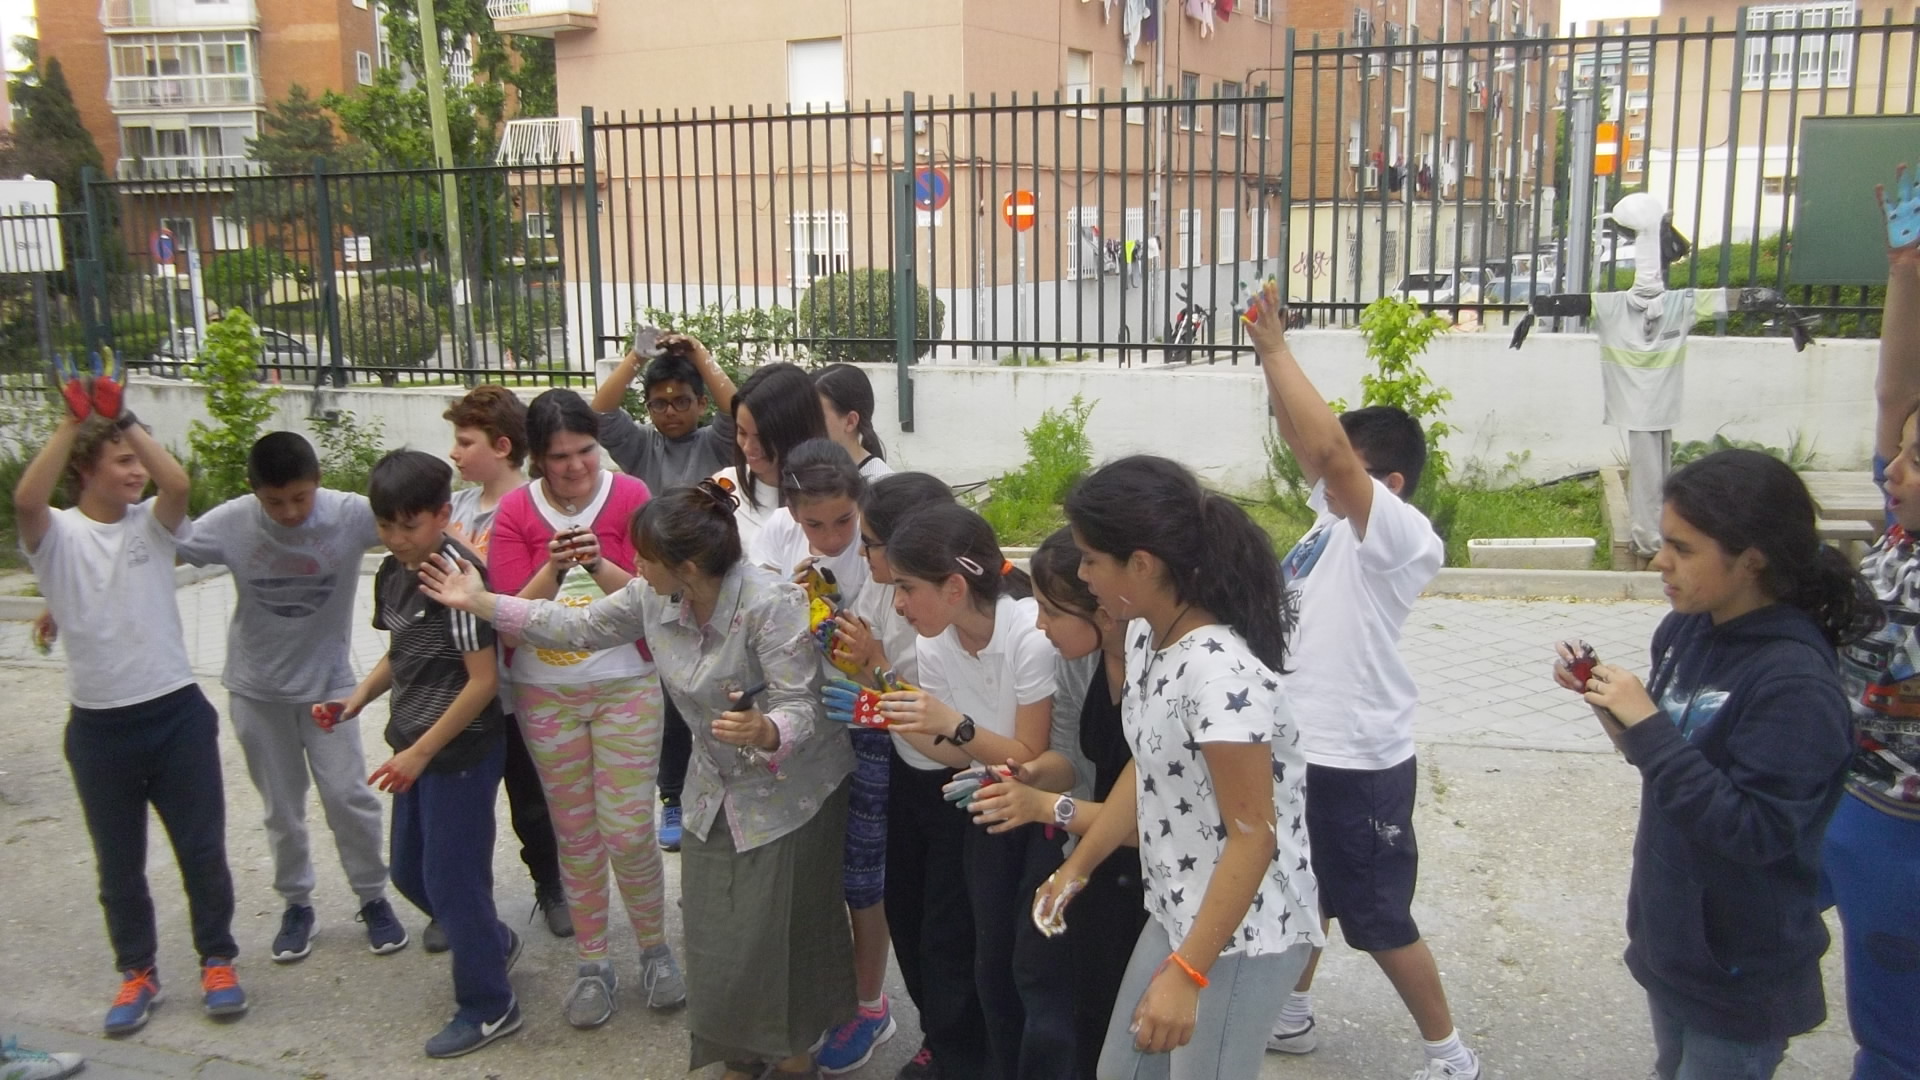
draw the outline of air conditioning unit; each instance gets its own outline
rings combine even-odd
[[[1486,101],[1484,95],[1477,90],[1469,92],[1468,101],[1468,111],[1474,113],[1484,112],[1486,108]]]
[[[1380,169],[1376,166],[1368,165],[1361,169],[1360,178],[1361,190],[1371,192],[1378,191],[1380,184]]]

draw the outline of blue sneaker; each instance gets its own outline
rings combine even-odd
[[[461,1056],[477,1051],[485,1046],[518,1030],[522,1022],[521,1013],[515,1000],[503,1015],[494,1021],[477,1023],[456,1016],[435,1036],[426,1043],[425,1052],[429,1057],[443,1059]]]
[[[827,1075],[835,1075],[859,1069],[870,1060],[878,1046],[893,1037],[897,1029],[887,1001],[883,996],[880,1010],[871,1013],[864,1009],[859,1010],[856,1018],[829,1033],[819,1051],[816,1060],[820,1072]]]
[[[117,997],[106,1015],[103,1026],[106,1033],[114,1036],[130,1034],[139,1030],[147,1023],[152,1007],[160,1001],[161,990],[154,967],[123,971],[123,982]]]
[[[311,951],[311,935],[315,922],[315,911],[310,905],[288,905],[283,914],[282,925],[272,944],[271,957],[276,963],[290,963],[305,958]]]
[[[239,983],[231,958],[214,957],[205,961],[202,970],[203,1004],[207,1015],[218,1018],[236,1018],[245,1014],[248,1008],[248,997]]]
[[[365,925],[370,951],[378,956],[403,950],[409,943],[408,933],[397,917],[386,899],[378,898],[363,905],[356,919]]]
[[[677,852],[681,850],[683,833],[682,820],[682,808],[677,804],[663,806],[658,825],[658,841],[662,851]]]

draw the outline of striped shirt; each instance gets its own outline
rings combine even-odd
[[[420,591],[418,576],[390,554],[376,572],[374,628],[390,632],[388,659],[394,677],[386,741],[396,752],[412,745],[442,718],[468,683],[464,655],[494,648],[497,640],[492,625],[465,612],[448,609]],[[481,713],[434,757],[428,771],[456,772],[471,768],[487,755],[503,735],[503,715],[496,700],[490,699]],[[480,566],[478,555],[453,538],[444,536],[440,552]]]

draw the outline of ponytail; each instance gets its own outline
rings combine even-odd
[[[841,417],[851,413],[858,416],[857,428],[859,443],[868,455],[885,460],[884,447],[873,425],[872,416],[875,406],[874,390],[866,373],[853,365],[841,363],[827,366],[814,374],[815,389]]]
[[[900,522],[887,542],[887,558],[895,573],[937,583],[957,573],[966,583],[976,606],[989,610],[1003,594],[1018,599],[1032,596],[1032,579],[1006,559],[991,527],[980,515],[955,503],[929,505],[912,513]]]
[[[1824,637],[1837,648],[1855,643],[1877,632],[1885,622],[1884,609],[1871,586],[1844,555],[1829,544],[1821,543],[1810,572],[1801,582],[1796,594],[1781,599],[1806,612],[1819,626]]]
[[[1164,564],[1177,600],[1208,610],[1242,635],[1255,655],[1276,673],[1283,673],[1295,615],[1283,588],[1280,565],[1268,537],[1237,504],[1225,496],[1204,490],[1186,468],[1166,458],[1138,455],[1113,462],[1088,475],[1069,493],[1064,510],[1084,544],[1123,561],[1136,551],[1146,551]]]
[[[708,577],[721,578],[742,556],[742,545],[734,515],[739,501],[730,482],[710,479],[692,487],[674,487],[654,497],[635,514],[630,525],[630,538],[639,557],[673,568],[689,562]]]

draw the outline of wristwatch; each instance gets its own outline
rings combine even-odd
[[[956,746],[962,746],[973,740],[977,733],[977,725],[971,717],[963,715],[961,721],[957,726],[951,740]]]
[[[1076,803],[1069,795],[1061,795],[1056,801],[1053,807],[1053,824],[1063,829],[1069,827],[1074,818],[1076,810]]]

